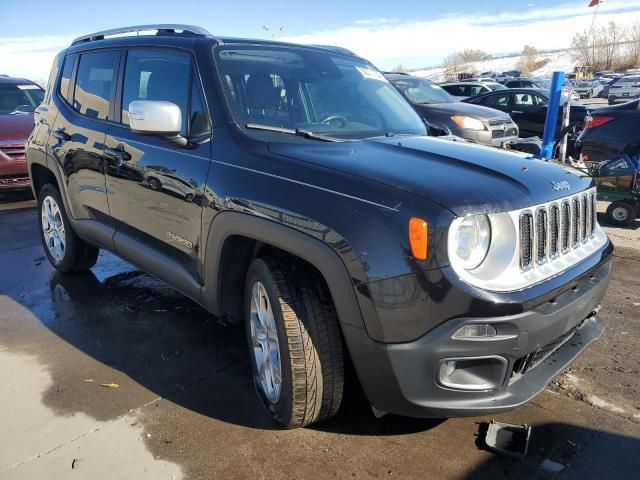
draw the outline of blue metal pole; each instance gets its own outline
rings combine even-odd
[[[540,158],[547,160],[551,159],[553,152],[553,144],[556,131],[564,77],[564,72],[554,72],[552,78],[549,103],[547,110],[543,136],[542,147],[540,153]]]

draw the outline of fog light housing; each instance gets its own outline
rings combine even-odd
[[[453,334],[452,338],[457,339],[469,339],[478,338],[493,337],[497,336],[497,332],[496,328],[489,324],[468,324],[460,328]]]
[[[508,362],[504,357],[498,356],[486,356],[484,357],[471,357],[451,358],[441,359],[438,371],[438,383],[443,387],[458,390],[478,391],[495,390],[501,386],[506,376]]]

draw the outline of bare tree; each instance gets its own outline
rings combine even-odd
[[[634,24],[628,29],[627,48],[627,53],[630,63],[637,67],[640,65],[640,22]]]
[[[621,42],[624,37],[624,27],[612,21],[606,26],[601,29],[597,36],[597,43],[599,52],[603,58],[601,60],[604,65],[604,69],[610,69],[617,57]]]

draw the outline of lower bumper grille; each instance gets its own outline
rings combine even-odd
[[[533,369],[538,366],[559,349],[574,336],[579,326],[576,326],[550,343],[522,358],[516,361],[514,365],[513,372],[515,374],[523,374]]]

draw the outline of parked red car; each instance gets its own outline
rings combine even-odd
[[[32,81],[1,75],[0,80],[0,193],[17,190],[28,190],[30,186],[25,154],[25,143],[34,126],[33,113],[35,109],[42,101],[44,97],[44,90]]]

